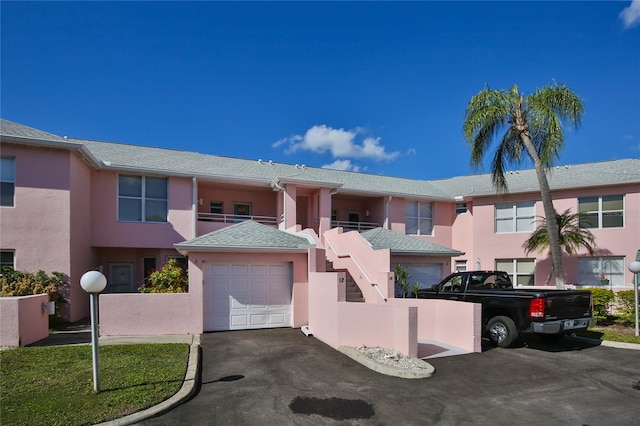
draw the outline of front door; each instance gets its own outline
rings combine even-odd
[[[133,263],[112,263],[109,267],[109,291],[112,293],[128,293],[133,291]]]

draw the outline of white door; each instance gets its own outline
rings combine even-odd
[[[204,274],[204,295],[203,317],[205,331],[267,328],[291,326],[292,272],[291,264],[208,264]]]
[[[409,279],[409,283],[418,282],[421,288],[430,288],[434,284],[438,284],[441,279],[441,264],[425,264],[417,265],[407,264],[407,268],[410,274]]]

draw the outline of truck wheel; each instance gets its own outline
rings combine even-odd
[[[504,316],[497,316],[488,321],[487,329],[491,342],[495,345],[499,347],[505,348],[510,346],[517,340],[518,334],[515,324],[511,318]]]

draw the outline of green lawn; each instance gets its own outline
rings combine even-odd
[[[633,334],[629,334],[629,330],[625,333],[610,328],[604,327],[600,327],[596,326],[583,331],[578,332],[577,335],[590,338],[620,342],[629,343],[635,343],[640,344],[640,337]]]
[[[188,362],[189,344],[142,344],[138,345],[109,345],[100,347],[101,393],[95,394],[93,390],[91,345],[47,347],[31,347],[11,349],[0,351],[0,417],[2,425],[75,425],[92,424],[121,417],[154,405],[174,395],[182,385]]]

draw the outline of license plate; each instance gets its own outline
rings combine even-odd
[[[570,328],[574,327],[575,323],[575,321],[573,320],[568,320],[563,322],[563,328]]]

